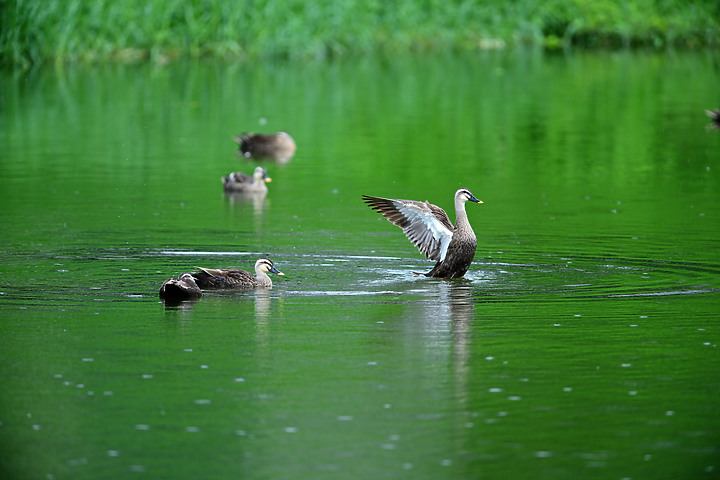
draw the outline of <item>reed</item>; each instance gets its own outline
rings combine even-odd
[[[720,4],[714,0],[562,0],[497,2],[493,0],[399,0],[391,3],[381,0],[247,0],[241,3],[222,0],[6,0],[0,0],[0,61],[5,65],[29,65],[47,62],[139,61],[147,59],[163,62],[178,56],[248,58],[267,57],[318,58],[374,52],[398,53],[431,50],[499,48],[518,45],[542,46],[547,48],[648,46],[654,48],[673,46],[695,47],[720,44]]]

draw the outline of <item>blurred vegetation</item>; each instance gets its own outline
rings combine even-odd
[[[511,0],[502,3],[492,0],[320,0],[122,0],[0,0],[0,62],[5,65],[29,65],[48,62],[140,61],[148,58],[162,63],[178,56],[216,56],[238,58],[275,57],[316,58],[372,52],[398,53],[411,51],[483,49],[522,45],[541,46],[547,48],[585,47],[619,48],[638,46],[653,48],[715,46],[720,44],[720,2],[713,0]]]

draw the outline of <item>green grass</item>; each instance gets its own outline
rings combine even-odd
[[[694,47],[720,44],[720,3],[714,0],[520,0],[500,2],[493,0],[261,0],[230,1],[220,0],[0,0],[0,62],[5,65],[28,65],[50,62],[138,61],[148,59],[163,62],[178,56],[214,56],[238,58],[276,57],[317,58],[375,52],[394,53],[433,50],[498,48],[520,45],[542,46],[547,48],[648,46],[652,48],[665,48],[671,46]]]

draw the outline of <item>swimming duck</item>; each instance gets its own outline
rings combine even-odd
[[[159,291],[159,298],[170,301],[178,301],[199,298],[202,296],[202,292],[196,283],[192,275],[188,273],[182,273],[178,279],[170,278],[163,283]]]
[[[266,159],[273,159],[282,162],[288,161],[294,154],[296,150],[296,145],[292,137],[283,130],[274,134],[246,133],[240,136],[235,136],[234,139],[239,145],[239,153],[247,158]]]
[[[454,198],[456,221],[454,227],[444,209],[427,202],[397,199],[390,199],[363,195],[363,200],[374,210],[378,212],[390,222],[400,227],[411,242],[428,258],[437,262],[433,269],[424,275],[428,277],[453,278],[462,277],[467,271],[474,257],[477,241],[466,214],[465,207],[466,202],[482,203],[466,187],[456,191]]]
[[[709,129],[716,129],[720,130],[720,109],[717,109],[713,110],[706,110],[705,112],[711,119],[711,123],[706,127]]]
[[[222,181],[224,186],[224,191],[228,192],[243,193],[263,193],[267,192],[266,182],[268,183],[273,180],[268,176],[266,169],[258,166],[254,169],[253,177],[244,173],[236,172],[231,173],[227,176],[222,177]]]
[[[274,273],[278,275],[285,275],[274,266],[272,261],[266,258],[260,258],[255,265],[255,275],[247,271],[238,269],[213,269],[198,267],[201,272],[194,272],[191,274],[198,286],[205,289],[220,288],[253,289],[259,287],[272,288],[272,282],[267,273]]]

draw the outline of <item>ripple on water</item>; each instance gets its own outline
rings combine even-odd
[[[634,258],[512,253],[504,252],[488,257],[489,261],[476,261],[463,279],[448,281],[428,278],[417,274],[430,270],[433,262],[420,258],[407,258],[379,255],[304,254],[276,252],[273,257],[281,259],[286,276],[274,283],[274,290],[285,296],[327,297],[394,295],[437,296],[439,285],[452,284],[455,291],[460,285],[488,299],[493,297],[497,301],[513,301],[529,295],[562,298],[616,298],[685,295],[698,295],[720,292],[716,280],[720,275],[720,265]],[[162,250],[154,254],[164,256],[255,257],[264,254],[260,252],[238,252]],[[504,261],[501,256],[512,257],[512,261]]]

